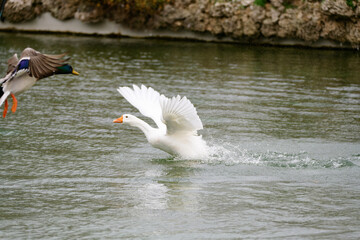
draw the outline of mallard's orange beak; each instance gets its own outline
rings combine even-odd
[[[120,118],[113,120],[113,123],[123,123],[123,116],[120,117]]]
[[[72,74],[77,75],[79,75],[79,73],[74,70],[73,69]]]

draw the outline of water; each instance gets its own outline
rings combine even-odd
[[[72,57],[70,61],[81,76],[57,76],[39,81],[33,88],[18,97],[19,103],[17,112],[0,120],[0,238],[6,239],[268,239],[357,239],[360,234],[360,69],[360,55],[355,51],[322,50],[249,46],[211,43],[151,40],[95,38],[68,36],[11,34],[0,33],[0,72],[5,73],[7,59],[15,52],[20,53],[27,45],[46,53],[67,52]],[[124,113],[140,114],[117,93],[116,87],[133,84],[149,85],[167,96],[186,95],[196,106],[205,128],[201,133],[211,147],[210,158],[193,161],[173,158],[160,150],[151,148],[139,130],[111,122]]]

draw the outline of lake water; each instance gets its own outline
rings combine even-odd
[[[80,76],[69,75],[55,76],[40,81],[29,91],[18,96],[18,111],[0,120],[0,239],[7,239],[358,239],[360,231],[360,55],[358,51],[328,50],[264,47],[213,43],[155,40],[98,38],[52,35],[33,35],[9,33],[0,33],[0,73],[5,74],[8,58],[29,46],[42,52],[52,54],[66,52],[71,56],[71,63]],[[111,122],[125,113],[131,113],[151,123],[119,95],[115,88],[144,83],[169,97],[175,95],[187,96],[196,107],[204,126],[201,134],[211,147],[210,158],[189,161],[172,157],[150,146],[140,130]]]

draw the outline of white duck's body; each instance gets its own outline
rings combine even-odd
[[[154,147],[162,150],[172,155],[177,155],[183,157],[181,158],[190,159],[203,158],[207,156],[207,149],[206,142],[202,138],[202,136],[188,135],[189,136],[177,135],[164,135],[150,139],[149,143]]]
[[[126,87],[119,88],[118,91],[134,106],[145,116],[152,118],[159,128],[154,128],[141,119],[129,114],[125,114],[113,122],[126,123],[141,130],[145,135],[148,141],[152,146],[175,156],[179,156],[186,159],[197,159],[206,157],[208,153],[208,147],[202,137],[197,135],[197,131],[203,128],[201,121],[196,112],[196,109],[186,97],[180,98],[180,96],[174,97],[170,99],[160,94],[151,88],[148,88],[142,85],[140,89],[135,84],[133,89]]]

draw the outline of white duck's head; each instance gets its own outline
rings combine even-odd
[[[146,136],[153,130],[152,127],[142,120],[130,114],[125,114],[120,117],[120,118],[113,120],[114,123],[120,123],[127,124],[131,126],[136,127],[140,129],[144,132]]]
[[[148,124],[135,116],[130,114],[125,114],[120,117],[112,121],[115,123],[120,123],[127,124],[131,126],[137,127],[142,129],[143,126],[147,126]]]
[[[136,117],[132,115],[128,114],[125,114],[121,116],[121,117],[114,120],[112,121],[115,123],[125,123],[129,124],[137,119],[136,118]]]

